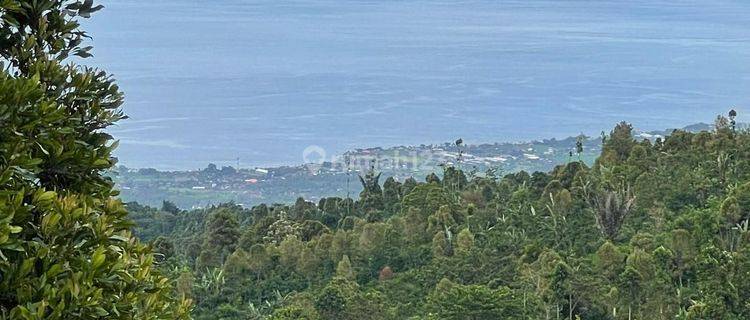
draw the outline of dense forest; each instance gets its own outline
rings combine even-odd
[[[167,201],[160,210],[131,203],[127,206],[138,225],[136,232],[159,252],[160,267],[175,278],[177,294],[194,300],[196,319],[676,319],[750,319],[750,175],[750,133],[734,128],[734,112],[730,118],[717,117],[715,130],[696,133],[677,130],[667,137],[653,141],[633,139],[631,125],[621,122],[604,139],[601,155],[591,168],[576,160],[549,171],[466,178],[459,165],[446,168],[442,175],[430,175],[422,182],[410,179],[400,182],[390,178],[381,184],[377,172],[370,172],[361,179],[363,190],[358,199],[326,198],[314,203],[300,199],[292,205],[258,205],[249,210],[230,203],[202,210],[182,211]]]
[[[676,130],[663,139],[634,139],[632,126],[624,121],[603,137],[601,154],[591,166],[573,159],[549,172],[467,175],[461,161],[423,179],[384,179],[373,169],[359,177],[363,190],[356,199],[331,197],[313,203],[300,198],[293,204],[262,204],[249,209],[230,203],[187,212],[166,201],[160,209],[121,201],[108,172],[117,162],[112,153],[118,145],[105,129],[126,117],[120,109],[124,97],[108,73],[75,63],[89,56],[91,47],[82,45],[89,36],[77,22],[102,8],[89,0],[0,0],[0,276],[0,319],[596,319],[750,319],[750,131],[737,128],[734,111],[716,118],[713,130],[694,133]]]

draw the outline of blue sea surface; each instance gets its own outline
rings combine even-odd
[[[92,35],[95,57],[86,62],[112,72],[127,95],[124,110],[131,117],[110,130],[122,142],[116,154],[122,165],[163,169],[196,169],[212,163],[246,167],[301,163],[303,151],[310,145],[322,146],[328,157],[356,147],[441,143],[461,137],[468,143],[527,140],[597,133],[624,119],[647,131],[709,121],[736,105],[742,122],[750,102],[750,2],[745,0],[517,1],[373,1],[111,0],[84,25]]]

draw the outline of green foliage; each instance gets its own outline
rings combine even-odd
[[[617,164],[627,160],[629,158],[631,150],[635,145],[635,141],[632,135],[633,128],[631,124],[625,122],[621,122],[614,128],[609,137],[607,137],[603,144],[602,153],[596,164],[609,165]]]
[[[117,145],[103,129],[124,117],[119,109],[122,102],[122,94],[111,78],[101,71],[64,63],[68,56],[88,57],[90,48],[81,46],[87,34],[79,28],[78,18],[86,18],[102,7],[90,1],[64,1],[58,0],[14,1],[0,1],[0,55],[5,64],[0,73],[0,319],[141,319],[186,318],[191,303],[170,298],[172,290],[170,281],[157,270],[151,249],[132,237],[126,209],[116,197],[112,182],[102,173],[116,162],[110,155]]]
[[[82,45],[87,36],[77,21],[102,8],[89,0],[0,0],[0,181],[0,319],[186,319],[195,300],[194,317],[198,319],[410,319],[750,319],[750,133],[738,130],[734,118],[717,118],[715,131],[694,133],[678,130],[655,142],[634,139],[632,126],[622,121],[603,139],[601,155],[591,169],[579,160],[562,165],[549,172],[516,172],[500,178],[492,171],[485,176],[448,166],[440,177],[433,172],[421,183],[411,177],[402,184],[390,177],[382,185],[374,168],[359,178],[363,188],[358,199],[324,198],[316,204],[299,197],[294,204],[260,205],[248,210],[231,203],[199,210],[183,210],[165,200],[159,210],[129,203],[130,216],[104,172],[116,163],[111,152],[118,146],[104,130],[122,118],[122,93],[105,72],[68,63],[68,56],[88,57],[91,48]],[[234,169],[211,166],[203,172],[209,178]],[[583,137],[576,146],[577,153],[583,152]],[[152,244],[143,246],[134,235]]]
[[[453,283],[444,278],[427,299],[427,309],[439,319],[526,319],[525,308],[521,299],[515,296],[511,290],[505,287],[497,289],[493,289],[480,285],[462,285]]]
[[[474,246],[475,240],[474,235],[470,232],[468,228],[466,228],[459,233],[457,237],[457,246],[458,252],[464,254],[469,252]]]
[[[236,244],[240,237],[239,226],[237,219],[227,208],[220,208],[209,217],[206,227],[207,236],[203,243],[200,255],[197,261],[197,268],[213,268],[221,266],[229,255],[234,251]]]
[[[345,254],[338,264],[336,270],[336,275],[343,278],[350,279],[354,279],[355,276],[353,271],[349,257]]]
[[[677,131],[661,142],[636,141],[628,124],[620,123],[606,139],[600,160],[591,168],[577,161],[555,167],[553,171],[466,178],[459,169],[446,168],[442,180],[435,174],[422,183],[410,178],[401,185],[392,178],[376,188],[377,174],[371,172],[362,179],[367,187],[359,199],[324,198],[315,206],[301,199],[290,205],[261,205],[248,210],[229,205],[175,213],[129,204],[138,219],[140,235],[154,239],[153,246],[165,254],[164,269],[178,277],[178,293],[196,300],[195,317],[199,319],[293,319],[660,319],[747,319],[750,308],[750,217],[746,209],[750,203],[750,133],[741,131],[692,133]],[[203,259],[221,253],[225,259]],[[201,266],[212,260],[211,269]]]
[[[277,309],[270,318],[272,320],[314,320],[319,318],[315,312],[316,311],[297,306],[288,306]]]

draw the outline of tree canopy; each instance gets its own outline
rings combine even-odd
[[[141,224],[136,229],[147,235],[166,235],[157,242],[170,256],[163,266],[176,277],[195,280],[187,292],[196,302],[194,316],[198,319],[263,319],[613,319],[748,319],[750,253],[748,225],[750,214],[750,133],[719,124],[713,131],[696,132],[678,131],[652,141],[634,138],[631,124],[621,123],[606,138],[600,159],[591,167],[573,158],[549,172],[468,175],[453,166],[422,181],[387,178],[382,187],[376,187],[378,172],[371,172],[362,179],[369,186],[359,199],[323,198],[316,204],[300,199],[292,205],[266,204],[247,209],[232,204],[182,212],[174,219]],[[230,257],[207,268],[201,263],[207,243],[223,243],[208,251]],[[130,204],[136,218],[173,214]]]

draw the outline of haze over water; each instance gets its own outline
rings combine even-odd
[[[117,155],[125,166],[167,169],[196,169],[210,162],[226,165],[240,161],[241,167],[302,163],[302,151],[311,144],[323,147],[331,155],[351,148],[446,142],[461,137],[468,143],[562,138],[582,132],[595,135],[624,119],[645,130],[661,129],[708,121],[737,104],[741,119],[750,102],[750,4],[746,1],[713,0],[700,1],[368,1],[112,0],[84,26],[94,35],[94,57],[90,62],[114,74],[126,95],[125,112],[131,117],[110,130],[121,142]]]

